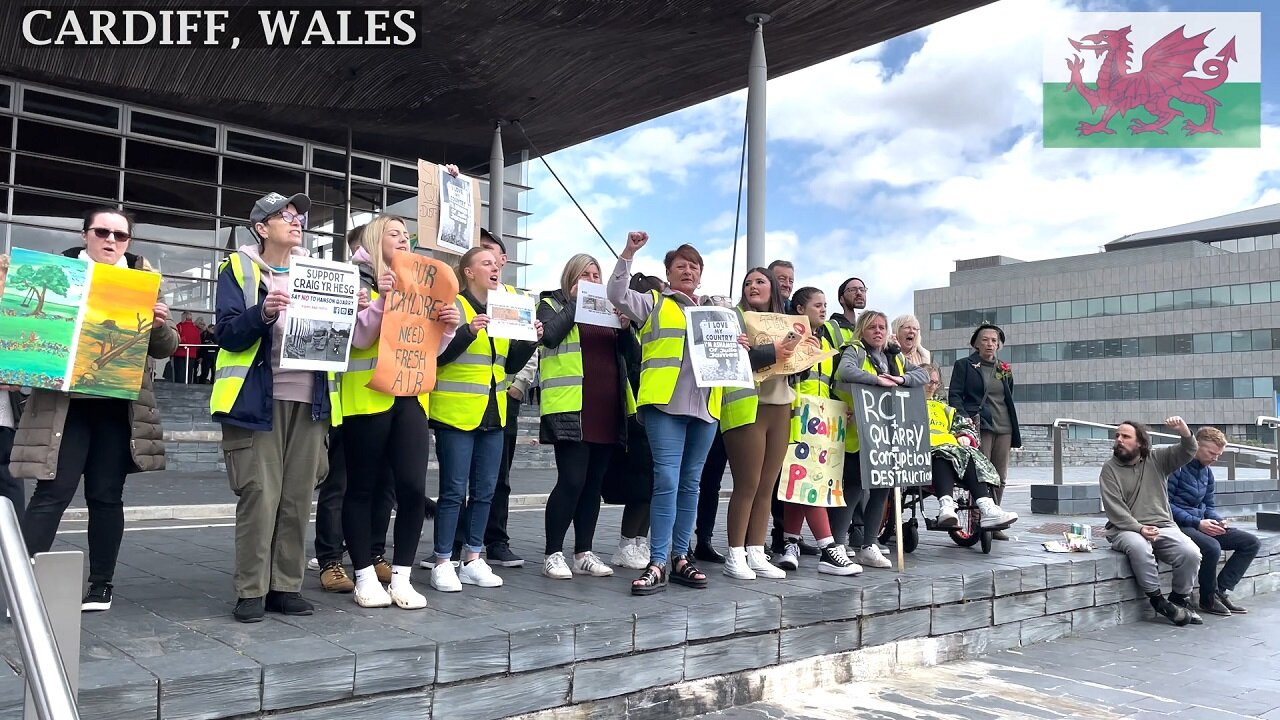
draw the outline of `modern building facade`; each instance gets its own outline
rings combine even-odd
[[[347,217],[346,148],[14,80],[0,79],[0,228],[3,253],[17,247],[56,253],[80,243],[81,213],[96,206],[120,206],[134,214],[137,222],[129,251],[143,255],[163,274],[162,299],[175,309],[211,314],[218,262],[239,245],[253,241],[246,217],[255,200],[268,192],[306,192],[313,201],[304,243],[320,257],[332,257],[333,244],[342,240],[348,228],[367,222],[375,213],[388,212],[408,218],[411,232],[416,230],[417,162],[411,147],[400,157],[374,155],[355,148],[351,160],[351,216]],[[527,154],[510,153],[504,177],[504,235],[511,259],[504,280],[521,286],[526,226]],[[489,186],[481,181],[481,223],[486,225]]]
[[[1000,256],[958,261],[948,287],[915,291],[915,310],[923,325],[925,340],[948,383],[953,363],[971,352],[967,345],[973,329],[985,319],[1002,326],[1008,339],[1000,355],[1013,366],[1019,415],[1022,426],[1048,426],[1058,417],[1113,424],[1130,418],[1158,426],[1170,415],[1182,415],[1193,425],[1218,425],[1234,439],[1272,441],[1271,431],[1255,427],[1257,416],[1277,414],[1280,365],[1280,205],[1272,205],[1188,224],[1126,236],[1107,244],[1101,253],[1030,262]],[[1104,432],[1076,427],[1071,432],[1078,437],[1106,436]]]

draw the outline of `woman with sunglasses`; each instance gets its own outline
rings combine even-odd
[[[221,264],[218,276],[215,332],[219,350],[210,402],[212,417],[222,425],[222,446],[231,487],[237,496],[234,586],[238,597],[233,616],[242,623],[261,622],[266,611],[290,615],[311,615],[314,607],[300,595],[305,563],[304,545],[314,488],[327,473],[326,439],[336,391],[323,372],[281,368],[279,347],[288,323],[290,256],[308,256],[302,245],[309,198],[301,193],[288,197],[273,192],[257,200],[249,216],[258,242],[244,245]]]
[[[63,514],[84,477],[84,495],[89,514],[88,535],[89,557],[88,591],[82,602],[83,611],[102,611],[111,608],[113,579],[124,527],[122,494],[127,474],[164,469],[165,458],[159,414],[152,386],[153,359],[170,357],[178,344],[177,332],[167,325],[169,307],[157,300],[148,326],[147,357],[140,394],[134,401],[34,389],[19,422],[12,452],[12,471],[15,477],[37,479],[36,487],[23,517],[23,531],[29,555],[49,551]],[[63,255],[114,266],[154,271],[143,257],[125,252],[132,237],[133,218],[115,208],[98,208],[85,214],[82,235],[84,245],[64,251]]]

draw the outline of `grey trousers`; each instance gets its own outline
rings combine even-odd
[[[268,432],[257,432],[224,423],[222,444],[231,488],[238,499],[236,509],[234,586],[239,598],[264,597],[268,591],[297,592],[301,588],[305,566],[305,538],[310,516],[312,494],[318,483],[327,473],[327,441],[328,421],[312,421],[310,403],[273,400],[273,429]]]
[[[1201,552],[1194,542],[1177,527],[1159,528],[1159,535],[1150,542],[1138,532],[1128,531],[1116,531],[1108,535],[1113,550],[1123,552],[1128,558],[1137,584],[1146,593],[1160,591],[1159,573],[1157,561],[1165,562],[1173,568],[1172,592],[1189,597],[1199,569]]]

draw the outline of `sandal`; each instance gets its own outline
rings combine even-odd
[[[671,574],[671,581],[684,586],[697,589],[706,589],[708,582],[706,576],[684,556],[676,556],[672,561],[673,572]]]
[[[668,578],[664,568],[654,564],[649,564],[643,573],[631,586],[631,594],[639,596],[646,596],[667,590]]]

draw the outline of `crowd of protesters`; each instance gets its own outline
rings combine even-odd
[[[745,312],[786,313],[805,318],[819,346],[835,354],[811,367],[740,388],[701,388],[687,353],[686,308],[723,301],[699,293],[705,260],[693,245],[683,244],[664,255],[665,279],[633,273],[632,262],[648,243],[647,233],[632,232],[611,271],[590,255],[576,254],[564,266],[558,287],[539,295],[534,323],[537,341],[510,340],[489,335],[488,294],[502,290],[503,240],[488,233],[455,263],[459,292],[455,304],[442,310],[436,386],[420,396],[393,396],[367,387],[377,363],[385,297],[397,283],[391,259],[412,248],[405,220],[382,214],[347,235],[361,281],[350,359],[343,374],[282,368],[279,351],[289,310],[289,258],[308,254],[302,242],[310,198],[271,193],[256,201],[248,217],[257,241],[239,247],[219,266],[214,324],[188,314],[171,327],[167,305],[156,302],[141,393],[131,401],[0,385],[0,493],[21,510],[28,553],[48,551],[66,507],[82,482],[89,511],[89,575],[84,610],[108,610],[124,524],[122,495],[127,474],[163,468],[164,451],[152,382],[152,359],[172,358],[178,382],[212,381],[210,414],[220,424],[227,472],[236,500],[234,618],[250,624],[269,612],[305,616],[315,609],[301,594],[307,562],[305,544],[313,491],[320,486],[313,564],[325,591],[351,594],[360,607],[425,608],[427,600],[411,581],[425,522],[433,519],[429,586],[442,593],[502,585],[492,566],[520,567],[506,530],[517,419],[535,373],[540,377],[540,441],[553,447],[558,477],[545,508],[543,576],[557,580],[614,575],[594,545],[602,501],[625,505],[613,565],[640,571],[629,589],[638,596],[664,592],[670,583],[703,589],[711,582],[705,562],[737,580],[782,579],[801,569],[804,554],[818,557],[816,572],[844,577],[891,566],[878,543],[890,504],[887,489],[864,486],[856,425],[850,424],[845,441],[844,506],[828,508],[778,501],[777,484],[786,450],[797,434],[796,410],[803,395],[852,402],[856,386],[922,387],[926,393],[939,528],[958,526],[956,493],[962,493],[997,539],[1018,517],[1000,507],[1011,450],[1022,446],[1012,372],[998,354],[1006,339],[1002,328],[984,322],[971,336],[972,355],[956,361],[946,398],[915,316],[889,317],[867,306],[868,286],[857,276],[841,282],[833,315],[821,289],[795,286],[795,267],[785,259],[746,271],[734,309],[742,326],[738,339],[755,371],[788,360],[796,348],[793,338],[752,344],[745,333]],[[1179,625],[1199,620],[1189,600],[1193,578],[1200,578],[1200,610],[1221,615],[1244,611],[1228,595],[1257,551],[1257,539],[1229,525],[1214,509],[1212,465],[1226,442],[1220,431],[1202,428],[1198,444],[1179,417],[1166,422],[1184,435],[1180,447],[1152,451],[1145,427],[1124,423],[1101,480],[1110,541],[1129,557],[1154,609]],[[85,214],[81,245],[64,255],[149,271],[147,260],[127,252],[134,221],[120,209],[100,208]],[[602,283],[619,319],[617,329],[579,322],[574,314],[581,282]],[[733,476],[723,555],[713,544],[725,464]],[[1158,588],[1155,558],[1173,563],[1175,592],[1166,600]],[[440,466],[438,498],[427,497],[427,468],[432,445]],[[23,503],[22,478],[38,480],[30,502]],[[1222,551],[1235,552],[1220,575],[1215,568]],[[575,532],[572,553],[564,551],[569,527]],[[806,524],[815,544],[801,539]]]

